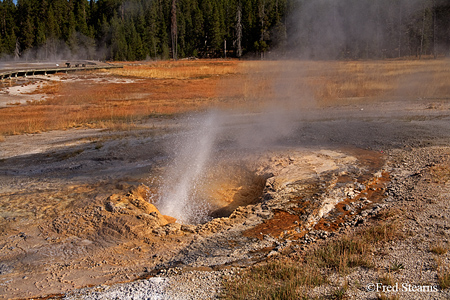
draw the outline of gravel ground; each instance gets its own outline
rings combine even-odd
[[[381,212],[392,211],[400,216],[403,224],[402,231],[403,237],[377,248],[373,253],[374,268],[356,268],[350,274],[343,276],[332,274],[328,277],[328,283],[308,291],[310,298],[329,299],[337,288],[347,285],[346,299],[450,299],[450,290],[440,288],[438,279],[444,269],[450,268],[450,256],[448,251],[450,244],[450,208],[449,204],[450,194],[450,147],[428,147],[411,149],[389,151],[385,168],[390,171],[391,180],[386,190]],[[234,268],[217,271],[187,271],[182,268],[171,268],[160,272],[155,278],[110,286],[101,286],[78,290],[66,295],[62,299],[219,299],[223,280],[237,277],[243,268]],[[337,233],[337,237],[371,225],[370,216],[365,217],[369,220],[358,227],[350,226]],[[435,246],[441,246],[448,250],[441,254],[432,253]],[[394,265],[400,266],[396,271],[391,270]],[[314,248],[316,240],[308,245]]]
[[[391,181],[387,189],[384,201],[387,205],[384,211],[391,211],[398,215],[403,225],[402,230],[403,237],[377,248],[373,255],[374,269],[358,268],[346,276],[340,276],[334,275],[329,278],[330,284],[316,288],[310,295],[316,297],[328,297],[332,290],[347,283],[348,287],[346,295],[349,299],[389,299],[449,299],[450,293],[449,288],[441,289],[438,278],[450,265],[450,256],[448,252],[450,239],[450,223],[449,219],[450,211],[449,201],[450,197],[449,165],[450,159],[450,147],[428,147],[405,150],[394,150],[389,153],[388,166],[391,172]],[[433,253],[432,248],[439,245],[447,250],[440,254]],[[436,175],[434,170],[443,170],[442,174]]]
[[[104,285],[91,288],[86,288],[66,294],[62,299],[71,300],[100,300],[121,299],[125,300],[144,299],[191,300],[198,299],[212,299],[218,296],[222,288],[221,284],[223,278],[227,278],[234,275],[236,271],[235,269],[227,269],[219,271],[184,271],[178,268],[161,271],[161,275],[144,280],[139,280],[134,282],[114,285],[115,286],[106,286]]]

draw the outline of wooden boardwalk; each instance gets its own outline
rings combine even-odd
[[[20,62],[0,63],[0,80],[11,79],[36,75],[44,75],[58,73],[63,73],[86,70],[119,68],[123,67],[120,65],[111,64],[97,61],[59,61],[57,62]]]

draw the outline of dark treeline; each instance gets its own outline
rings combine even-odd
[[[302,56],[322,58],[345,59],[395,58],[395,57],[431,55],[450,55],[450,0],[332,0],[294,1],[288,11],[293,12],[287,17],[288,41],[289,46]]]
[[[136,0],[18,0],[16,4],[11,0],[2,0],[0,4],[0,56],[4,59],[50,59],[74,57],[86,59],[115,60],[137,60],[176,57],[239,57],[243,55],[263,56],[267,54],[280,57],[291,56],[306,58],[329,59],[389,58],[394,57],[450,54],[450,1],[444,0]]]

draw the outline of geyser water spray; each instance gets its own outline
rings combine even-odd
[[[193,128],[187,132],[177,142],[175,146],[175,157],[174,162],[169,169],[165,178],[160,199],[157,201],[156,205],[162,214],[176,218],[178,222],[185,223],[202,223],[209,220],[208,214],[209,210],[207,201],[203,199],[197,189],[199,182],[201,181],[210,158],[222,123],[220,114],[216,111],[212,111],[203,116],[199,116],[192,119],[189,123]]]

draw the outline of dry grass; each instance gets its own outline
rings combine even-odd
[[[384,293],[380,293],[382,294],[377,295],[377,300],[399,300],[400,298],[401,297],[397,294],[391,294],[387,295]]]
[[[450,164],[449,160],[444,162],[430,168],[430,173],[432,177],[432,182],[444,184],[450,181]]]
[[[346,294],[348,289],[348,283],[344,284],[344,285],[333,290],[330,296],[330,299],[337,300],[345,299],[347,298]]]
[[[294,261],[288,260],[273,262],[267,264],[251,268],[251,271],[246,271],[245,275],[237,282],[233,280],[224,282],[225,299],[297,299],[308,298],[301,296],[302,288],[318,286],[325,282],[324,277],[317,268],[312,267],[306,264],[299,264]]]
[[[450,267],[447,261],[440,256],[436,256],[438,257],[435,257],[436,266],[438,281],[439,285],[441,289],[446,289],[450,287]]]
[[[369,98],[398,96],[405,97],[446,97],[450,91],[450,85],[447,83],[450,78],[450,66],[448,61],[443,61],[436,60],[432,61],[392,61],[346,62],[322,63],[310,72],[316,75],[311,77],[311,83],[315,96],[322,101],[337,99],[348,98],[368,97]],[[320,74],[324,74],[321,78],[316,76]]]
[[[439,285],[441,288],[442,289],[446,289],[450,287],[450,270],[442,268],[442,269],[439,270],[438,275],[438,279]]]
[[[337,239],[329,240],[319,245],[313,250],[304,255],[303,261],[285,260],[278,262],[273,262],[249,269],[236,280],[225,282],[224,299],[300,299],[304,298],[308,299],[307,290],[327,282],[327,274],[336,273],[343,275],[348,274],[354,267],[373,268],[372,255],[377,246],[382,246],[386,243],[395,239],[401,238],[402,223],[398,221],[399,216],[395,214],[389,214],[390,216],[368,228],[361,229],[353,234],[341,236]],[[348,286],[344,286],[334,289],[330,295],[330,299],[344,299]],[[392,277],[390,273],[379,278],[387,284],[392,283]],[[281,290],[283,297],[280,296]]]
[[[426,98],[431,99],[442,98],[447,99],[450,92],[450,60],[403,60],[399,61],[393,60],[391,61],[286,61],[252,61],[240,63],[239,76],[227,77],[222,89],[223,95],[217,95],[234,99],[247,109],[253,109],[269,105],[286,105],[296,109],[320,106],[347,104],[357,101],[366,101],[391,98],[408,99]]]
[[[403,263],[396,261],[394,261],[389,268],[389,272],[399,272],[405,268],[405,265],[404,267]]]
[[[40,88],[34,93],[51,95],[48,99],[32,101],[25,105],[5,108],[0,110],[0,134],[9,135],[25,133],[36,133],[48,130],[82,127],[111,128],[117,130],[130,130],[140,121],[152,116],[168,116],[184,112],[204,109],[213,103],[216,95],[216,85],[220,77],[216,76],[209,78],[195,78],[199,73],[191,67],[193,79],[188,80],[143,78],[130,80],[126,83],[110,75],[91,73],[83,74],[88,80],[78,81],[52,82]],[[175,63],[166,66],[171,72],[176,73],[177,68],[186,68]],[[138,71],[144,67],[138,66]],[[150,64],[147,68],[152,68]],[[201,66],[202,62],[197,63]]]
[[[392,241],[403,237],[403,233],[398,229],[402,227],[401,221],[397,220],[391,220],[391,222],[384,222],[376,226],[371,227],[366,230],[363,234],[363,239],[369,243],[374,244]]]
[[[394,286],[395,284],[396,283],[394,278],[391,273],[387,273],[382,275],[378,277],[379,282],[386,286]]]
[[[50,97],[46,100],[41,99],[24,104],[0,109],[0,134],[6,135],[37,132],[55,129],[62,129],[82,126],[97,127],[120,123],[134,124],[153,115],[169,115],[197,110],[203,110],[211,106],[236,109],[260,110],[266,107],[279,107],[283,105],[290,109],[304,109],[310,107],[346,104],[355,101],[368,101],[374,99],[398,97],[411,98],[447,98],[450,93],[450,61],[446,60],[357,61],[351,62],[325,61],[249,61],[225,60],[198,60],[194,61],[176,61],[133,63],[126,63],[123,69],[106,70],[84,74],[86,81],[76,81],[54,82],[41,87],[36,93],[44,93]]]
[[[448,247],[447,247],[441,243],[431,246],[430,251],[433,253],[437,255],[442,255],[446,253],[447,253],[448,249]]]
[[[344,236],[339,239],[331,241],[324,245],[318,248],[311,254],[306,257],[306,261],[310,264],[316,265],[318,268],[336,271],[343,274],[348,273],[350,269],[359,266],[369,268],[373,266],[371,259],[371,255],[373,248],[371,244],[355,235],[356,236]]]
[[[119,76],[145,78],[166,79],[197,79],[234,74],[237,72],[236,67],[237,61],[227,60],[228,61],[212,60],[188,61],[184,60],[175,62],[170,61],[143,63],[133,63],[125,64],[123,69],[113,69],[109,71],[110,74]]]

